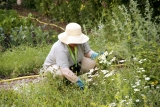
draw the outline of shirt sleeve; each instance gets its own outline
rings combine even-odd
[[[86,54],[91,51],[89,44],[87,42],[83,44],[84,50],[85,55]]]

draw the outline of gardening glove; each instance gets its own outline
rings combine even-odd
[[[76,82],[78,86],[79,86],[81,90],[84,90],[84,84],[80,78],[79,77],[77,82]]]
[[[99,54],[95,52],[94,51],[91,55],[91,59],[94,60]]]

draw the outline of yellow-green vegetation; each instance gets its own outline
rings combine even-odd
[[[160,71],[159,73],[160,66],[160,31],[160,26],[158,22],[158,17],[155,19],[152,18],[152,10],[148,1],[146,1],[145,10],[142,14],[138,8],[137,9],[138,4],[134,1],[130,0],[129,8],[123,5],[115,6],[111,11],[107,13],[106,22],[100,21],[97,27],[90,28],[92,32],[86,32],[88,31],[85,24],[81,26],[83,26],[83,30],[85,34],[89,35],[90,39],[89,43],[92,49],[100,53],[104,53],[101,57],[96,58],[98,71],[96,75],[91,75],[92,78],[88,78],[84,75],[80,76],[85,83],[85,88],[82,92],[75,84],[70,85],[66,85],[65,81],[58,78],[52,78],[52,75],[47,75],[45,79],[37,83],[33,83],[19,87],[17,87],[12,90],[0,90],[0,105],[3,107],[12,107],[16,106],[29,107],[86,107],[160,107]],[[44,46],[42,47],[30,47],[26,46],[16,47],[16,49],[12,49],[12,52],[8,50],[0,53],[0,69],[3,69],[2,73],[6,75],[9,74],[13,74],[16,66],[18,69],[16,74],[21,74],[20,71],[24,71],[22,72],[27,74],[28,70],[39,69],[49,50],[51,46]]]
[[[0,75],[3,75],[5,77],[16,77],[22,75],[38,74],[39,73],[39,69],[41,68],[46,56],[50,49],[51,45],[45,46],[39,46],[35,47],[27,46],[20,46],[13,48],[1,53],[0,56]]]

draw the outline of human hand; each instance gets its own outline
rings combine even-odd
[[[78,86],[79,86],[81,90],[84,90],[84,84],[80,78],[79,77],[77,82],[76,82]]]
[[[95,52],[94,51],[91,55],[91,59],[94,60],[99,54]]]

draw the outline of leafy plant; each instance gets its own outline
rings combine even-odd
[[[35,46],[38,45],[43,45],[48,43],[53,42],[58,39],[53,38],[53,36],[57,34],[56,32],[52,31],[44,31],[41,26],[37,27],[36,27],[34,23],[33,24],[30,18],[32,15],[33,14],[28,14],[28,17],[23,17],[19,18],[18,14],[15,11],[11,10],[0,10],[0,13],[2,13],[2,17],[0,19],[3,22],[0,22],[0,40],[1,44],[0,44],[2,48],[0,49],[1,51],[5,51],[7,49],[12,47],[13,46],[18,46],[23,44]]]

